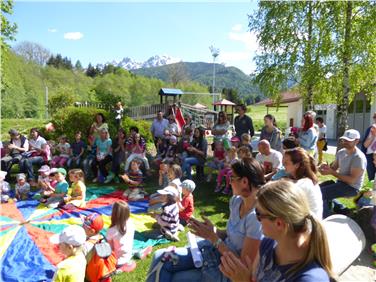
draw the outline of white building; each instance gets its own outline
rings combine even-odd
[[[376,111],[376,97],[374,97],[373,101],[367,100],[366,96],[363,93],[356,95],[352,102],[350,103],[349,108],[348,124],[349,128],[357,129],[362,135],[373,121],[373,115]],[[303,114],[305,111],[302,97],[296,92],[281,92],[280,106],[287,107],[287,126],[300,127]],[[327,127],[327,138],[332,139],[336,139],[338,126],[337,117],[337,104],[326,104],[322,105],[314,105],[314,108],[318,116],[322,116]],[[275,107],[276,103],[272,99],[267,99],[256,104],[260,105],[264,105],[267,107]]]

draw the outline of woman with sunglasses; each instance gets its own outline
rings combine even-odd
[[[265,180],[262,167],[254,158],[246,158],[241,161],[232,165],[232,171],[231,182],[234,195],[230,201],[230,214],[226,230],[222,230],[216,229],[209,219],[205,217],[203,222],[191,218],[189,226],[192,232],[205,240],[198,241],[198,246],[203,257],[203,266],[200,268],[196,268],[193,262],[192,255],[189,248],[178,248],[173,251],[177,258],[175,261],[165,261],[160,268],[158,276],[156,269],[165,256],[166,249],[156,251],[150,269],[147,281],[188,281],[192,282],[199,281],[216,281],[218,282],[229,281],[219,270],[220,258],[224,253],[231,253],[234,257],[238,257],[243,260],[247,257],[252,261],[254,260],[258,251],[260,243],[263,237],[260,224],[257,220],[255,211],[256,197],[257,192],[261,186],[265,184]]]
[[[326,234],[321,222],[311,212],[304,192],[296,188],[293,183],[283,180],[267,183],[257,194],[256,215],[262,226],[263,231],[266,237],[262,240],[258,255],[253,263],[250,259],[242,260],[228,253],[221,257],[222,264],[220,268],[223,273],[233,281],[278,282],[276,281],[322,282],[329,281],[335,277],[332,271],[332,266]]]

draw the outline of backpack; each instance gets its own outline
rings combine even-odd
[[[91,282],[110,281],[109,278],[115,273],[116,269],[117,259],[114,252],[112,250],[110,244],[102,239],[94,245],[94,253],[92,257],[88,263],[86,269],[86,279]]]

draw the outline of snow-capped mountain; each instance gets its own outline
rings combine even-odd
[[[123,58],[122,60],[118,62],[114,60],[114,61],[107,63],[112,65],[121,67],[128,70],[133,70],[143,68],[147,68],[166,65],[182,61],[180,59],[171,57],[166,55],[156,55],[149,58],[149,59],[144,62],[138,62],[128,57]]]

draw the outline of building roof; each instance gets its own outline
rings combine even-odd
[[[214,103],[213,104],[213,105],[218,106],[224,105],[225,106],[235,106],[236,104],[228,100],[224,99],[220,100],[222,101],[218,101]]]
[[[301,97],[299,93],[290,91],[288,91],[280,93],[281,97],[280,101],[278,102],[281,104],[285,104],[295,102],[301,99]],[[268,107],[274,106],[276,105],[276,101],[269,98],[266,99],[261,101],[255,104],[258,105],[264,105]]]
[[[159,95],[164,96],[175,96],[184,94],[184,92],[183,91],[179,89],[165,88],[161,88],[159,92]]]
[[[197,104],[193,105],[193,107],[201,109],[205,109],[208,107],[199,103],[195,103]]]

